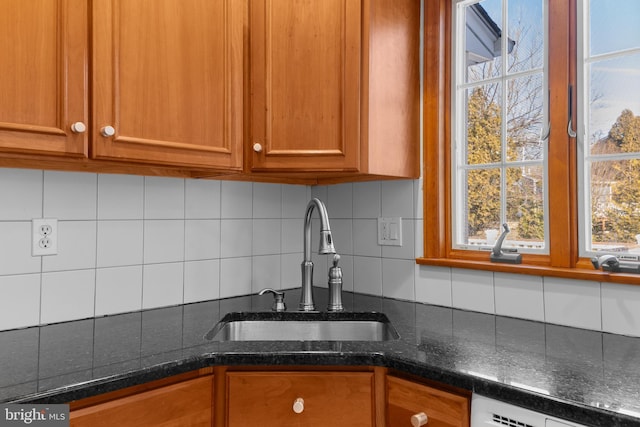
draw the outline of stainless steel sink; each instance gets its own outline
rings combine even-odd
[[[226,314],[205,337],[210,340],[217,341],[383,341],[399,339],[399,335],[385,314],[372,312],[360,313],[349,312],[333,313],[283,312],[279,313],[269,312],[240,312]]]

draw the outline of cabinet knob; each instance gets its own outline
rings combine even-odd
[[[293,411],[298,414],[302,413],[304,410],[304,399],[302,398],[298,398],[294,401],[293,406]]]
[[[261,152],[262,152],[263,148],[261,144],[259,143],[255,143],[253,146],[253,150],[258,153]]]
[[[84,123],[79,121],[80,122],[76,122],[71,125],[71,130],[75,133],[79,133],[77,134],[83,133],[85,132],[87,128],[85,124]]]
[[[114,127],[113,127],[109,125],[102,127],[100,131],[101,135],[105,137],[110,137],[114,135],[115,135],[115,131]]]
[[[427,415],[423,412],[415,414],[411,416],[411,425],[414,427],[418,427],[426,425],[428,421],[428,419]]]

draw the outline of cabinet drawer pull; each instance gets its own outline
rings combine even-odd
[[[261,152],[262,152],[263,148],[261,144],[259,143],[255,143],[253,146],[253,150],[258,153]]]
[[[412,415],[411,420],[411,425],[414,427],[418,427],[426,425],[428,421],[428,417],[427,416],[424,412],[421,412],[416,414]]]
[[[302,413],[304,410],[304,399],[302,398],[298,398],[294,401],[293,406],[293,411],[298,414]]]
[[[75,133],[79,133],[77,134],[83,133],[87,130],[86,126],[83,122],[79,121],[80,122],[76,122],[71,125],[71,130]]]
[[[113,127],[108,125],[101,128],[100,132],[102,136],[106,137],[110,137],[114,135],[115,135],[115,130]]]

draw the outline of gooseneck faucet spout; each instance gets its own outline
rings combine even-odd
[[[315,304],[314,304],[312,283],[313,275],[313,263],[311,260],[311,218],[314,208],[317,210],[320,217],[320,239],[319,254],[331,254],[335,252],[327,211],[323,202],[314,197],[308,204],[306,210],[304,224],[304,258],[301,266],[302,270],[302,287],[301,298],[299,306],[299,311],[315,311]]]

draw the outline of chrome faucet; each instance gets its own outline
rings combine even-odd
[[[306,210],[304,224],[304,258],[301,266],[302,270],[302,286],[301,299],[299,305],[299,311],[315,311],[315,304],[314,304],[312,283],[313,275],[313,263],[311,260],[311,218],[314,208],[316,208],[321,220],[320,235],[319,254],[331,254],[336,253],[334,246],[326,208],[322,201],[314,197],[308,204]]]

